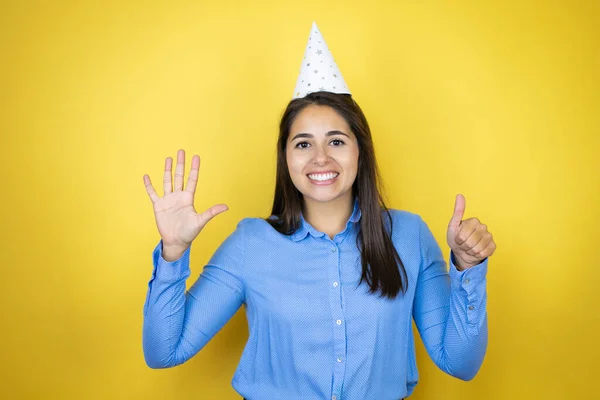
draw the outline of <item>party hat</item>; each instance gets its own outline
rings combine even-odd
[[[312,92],[323,91],[344,94],[351,94],[342,76],[326,43],[315,22],[313,22],[308,42],[305,51],[304,57],[294,93],[293,98],[301,98]]]

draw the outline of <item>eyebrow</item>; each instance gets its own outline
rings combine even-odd
[[[291,141],[295,140],[299,138],[312,138],[315,136],[309,133],[297,133],[291,140]],[[337,130],[333,130],[326,133],[326,136],[342,135],[347,137],[350,138],[347,134],[341,131]]]

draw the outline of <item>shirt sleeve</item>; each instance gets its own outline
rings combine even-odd
[[[186,292],[186,281],[190,274],[189,260],[190,256],[190,248],[177,260],[169,262],[162,258],[162,240],[153,251],[153,262],[154,268],[149,283],[143,311],[143,350],[146,363],[150,368],[168,368],[184,363],[202,349],[236,312],[246,300],[242,272],[244,261],[244,243],[242,222],[235,230],[217,249],[194,284]]]
[[[467,380],[474,378],[481,366],[486,352],[488,335],[487,331],[486,290],[487,258],[479,264],[466,270],[458,271],[454,265],[452,252],[449,258],[450,269],[448,273],[441,250],[433,235],[425,222],[419,216],[419,237],[421,249],[421,262],[415,296],[413,314],[415,322],[428,353],[436,365],[445,372],[460,379]]]

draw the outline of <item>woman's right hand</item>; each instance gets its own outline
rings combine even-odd
[[[179,150],[177,154],[177,161],[175,172],[174,187],[172,188],[172,158],[168,156],[165,161],[165,169],[163,183],[164,195],[161,199],[155,191],[147,173],[143,178],[146,190],[153,204],[156,222],[163,245],[163,258],[167,253],[172,261],[182,255],[206,224],[215,216],[229,209],[225,204],[217,204],[200,214],[196,213],[193,203],[199,171],[200,159],[198,155],[193,156],[191,169],[185,190],[183,188],[185,161],[185,150]]]

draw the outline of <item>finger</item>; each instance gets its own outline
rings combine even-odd
[[[198,215],[200,226],[204,226],[213,218],[217,215],[223,212],[228,210],[228,209],[227,205],[223,204],[219,204],[213,206],[207,210],[202,213]]]
[[[172,166],[172,159],[171,157],[167,157],[165,161],[165,168],[163,181],[163,185],[164,195],[168,194],[172,192],[172,182],[171,178]]]
[[[152,185],[150,179],[148,175],[144,175],[143,179],[145,184],[146,190],[153,204],[157,201],[159,200],[159,196],[156,194],[155,190]]]
[[[475,257],[482,251],[483,251],[492,240],[492,238],[491,234],[484,232],[483,232],[477,242],[473,241],[473,244],[467,252],[467,254],[471,255]],[[472,244],[467,241],[467,242],[470,246]],[[475,236],[474,234],[472,237]]]
[[[477,258],[484,259],[491,256],[495,252],[496,246],[495,242],[494,243],[493,238],[481,252],[477,254]]]
[[[186,190],[194,195],[196,189],[198,178],[199,173],[200,159],[198,155],[194,155],[192,159],[191,168],[186,187]]]
[[[180,149],[177,154],[177,162],[175,170],[174,183],[174,191],[179,191],[183,190],[184,169],[185,167],[185,154],[184,150]]]
[[[460,228],[457,234],[455,239],[455,243],[463,249],[466,247],[466,243],[474,232],[476,232],[477,226],[479,225],[479,221],[475,218],[471,218],[464,221],[460,224]]]
[[[464,215],[465,207],[465,199],[463,195],[461,194],[457,194],[455,202],[454,211],[454,212],[449,225],[452,227],[458,227]]]

